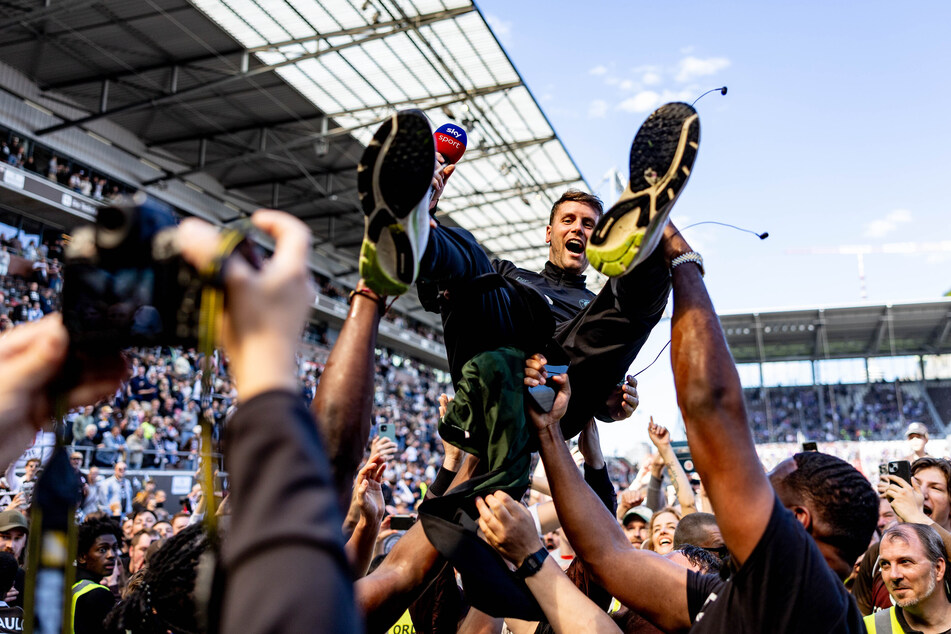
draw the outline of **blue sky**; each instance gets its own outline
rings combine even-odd
[[[706,89],[729,85],[729,95],[710,94],[697,104],[702,123],[701,151],[691,179],[673,215],[680,226],[703,220],[719,220],[771,233],[766,242],[732,230],[703,226],[686,233],[708,262],[710,290],[720,311],[856,303],[861,301],[855,255],[788,255],[787,249],[951,240],[951,200],[946,173],[951,167],[951,127],[945,112],[951,102],[951,44],[947,35],[951,6],[947,3],[681,3],[665,6],[634,2],[559,2],[479,0],[480,7],[592,188],[612,166],[627,174],[627,153],[635,130],[655,106],[670,100],[692,100]],[[905,255],[868,255],[865,260],[869,302],[884,302],[938,297],[951,289],[951,251]]]
[[[663,5],[640,2],[476,1],[592,188],[614,166],[626,174],[629,145],[637,128],[655,106],[670,100],[691,101],[707,89],[728,85],[729,95],[710,94],[697,104],[702,124],[701,150],[690,181],[672,216],[678,225],[712,219],[771,233],[766,241],[728,229],[703,225],[684,233],[707,261],[707,284],[719,312],[862,303],[855,256],[789,254],[789,249],[951,240],[951,126],[947,112],[951,99],[951,39],[947,35],[951,3],[817,2],[687,2]],[[951,289],[951,251],[865,256],[868,301],[878,303],[937,298]],[[670,426],[677,415],[666,357],[642,377],[642,407],[635,420],[654,414]],[[669,326],[662,322],[634,366],[646,366],[669,337]],[[606,432],[605,445],[627,446],[635,438],[615,428]]]

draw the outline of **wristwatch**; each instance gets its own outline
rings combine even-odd
[[[540,570],[548,556],[548,552],[545,547],[541,547],[540,549],[525,559],[515,572],[516,576],[521,579],[525,579],[535,574]]]

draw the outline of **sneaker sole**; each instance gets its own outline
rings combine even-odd
[[[680,102],[667,104],[652,113],[640,128],[632,144],[630,158],[630,179],[627,187],[613,207],[603,215],[591,236],[586,252],[588,260],[597,270],[610,277],[621,276],[635,267],[652,253],[661,239],[670,211],[688,179],[699,147],[700,127],[698,115],[691,106]]]
[[[386,295],[402,295],[416,279],[419,258],[428,238],[429,222],[427,204],[423,204],[429,192],[436,162],[432,131],[428,121],[420,110],[406,110],[395,114],[382,124],[365,150],[358,165],[357,183],[360,202],[366,217],[364,238],[359,259],[359,272],[369,287],[378,293]]]

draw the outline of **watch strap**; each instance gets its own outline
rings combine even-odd
[[[515,572],[516,576],[521,579],[525,579],[535,574],[540,570],[548,556],[548,550],[543,546],[537,551],[532,554],[525,559]]]

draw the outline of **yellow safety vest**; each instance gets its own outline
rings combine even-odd
[[[393,626],[387,632],[387,634],[415,634],[415,629],[411,619],[408,609]]]
[[[864,622],[868,634],[903,634],[904,631],[897,619],[896,610],[894,606],[886,610],[881,610],[865,617]]]
[[[87,580],[82,580],[75,583],[72,587],[72,596],[71,603],[72,617],[71,634],[75,634],[75,621],[76,607],[78,599],[85,594],[93,590],[100,588],[107,590],[109,590],[106,586]]]

